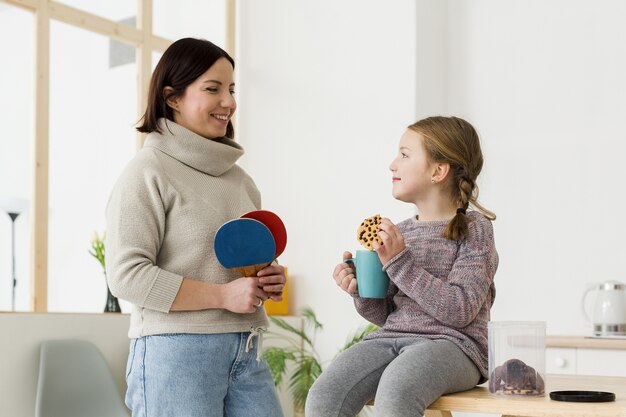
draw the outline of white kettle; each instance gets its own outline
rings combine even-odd
[[[615,281],[608,281],[588,288],[583,295],[582,300],[582,305],[583,313],[588,323],[592,323],[594,335],[599,336],[619,336],[626,335],[626,284]],[[593,294],[592,311],[591,317],[589,314],[586,307],[586,298],[591,293]]]

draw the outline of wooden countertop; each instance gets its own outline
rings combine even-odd
[[[470,390],[443,396],[429,406],[429,410],[445,410],[437,416],[451,416],[450,411],[475,412],[512,416],[562,417],[566,416],[589,417],[597,417],[604,416],[609,417],[626,416],[626,378],[570,375],[554,375],[548,374],[546,378],[546,396],[499,396],[491,394],[483,385]],[[604,391],[615,393],[617,401],[601,403],[583,403],[555,401],[550,399],[549,392],[561,390],[581,390]]]
[[[546,347],[573,348],[604,349],[626,349],[626,338],[603,338],[579,336],[546,336]]]

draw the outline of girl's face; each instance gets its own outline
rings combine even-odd
[[[393,184],[392,193],[393,197],[403,202],[416,203],[424,197],[432,188],[432,180],[435,170],[434,165],[428,160],[421,134],[409,129],[401,136],[398,154],[389,167],[392,173],[392,180]]]
[[[203,74],[192,83],[186,87],[183,96],[173,100],[174,118],[175,122],[199,135],[209,139],[219,138],[225,136],[228,123],[236,109],[236,103],[234,97],[234,77],[232,64],[225,58],[220,58]]]

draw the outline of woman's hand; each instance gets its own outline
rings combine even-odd
[[[405,249],[405,244],[403,236],[398,227],[387,218],[382,218],[379,227],[378,236],[382,239],[383,243],[382,245],[375,241],[373,243],[374,250],[377,252],[382,264],[385,265],[390,260]]]
[[[252,313],[256,311],[269,296],[263,289],[258,277],[242,277],[223,285],[222,289],[223,293],[223,308],[236,313]]]
[[[258,272],[258,280],[262,290],[267,293],[268,297],[274,301],[281,301],[283,298],[283,291],[285,286],[286,280],[283,267],[275,262]]]
[[[352,295],[354,295],[358,293],[357,289],[356,272],[350,264],[351,263],[344,262],[336,266],[333,273],[333,277],[337,285],[343,290]],[[352,258],[352,254],[346,250],[343,255],[343,260],[347,259]]]

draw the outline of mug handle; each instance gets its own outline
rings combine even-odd
[[[344,264],[345,263],[351,263],[352,265],[352,270],[353,268],[355,279],[357,274],[356,270],[356,266],[355,261],[356,263],[356,258],[352,257],[353,258],[349,258],[343,259]]]
[[[352,257],[354,258],[349,258],[343,259],[343,262],[346,263],[350,263],[352,264],[355,280],[357,275],[355,262],[356,260],[356,258]],[[351,293],[348,293],[352,296],[358,296],[358,289],[356,295]]]

